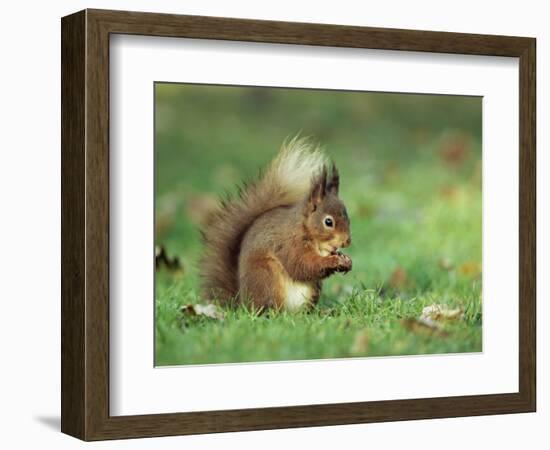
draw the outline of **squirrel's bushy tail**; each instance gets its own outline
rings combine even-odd
[[[307,139],[297,137],[285,143],[276,157],[256,180],[242,189],[236,197],[222,202],[216,211],[212,213],[202,231],[204,246],[204,252],[200,265],[200,271],[204,295],[208,298],[223,301],[229,301],[238,295],[238,260],[241,242],[246,232],[255,220],[267,211],[283,205],[291,205],[303,200],[310,190],[313,177],[321,171],[326,163],[326,159],[320,149],[312,146]]]

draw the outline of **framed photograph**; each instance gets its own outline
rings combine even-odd
[[[535,38],[528,38],[85,9],[62,19],[62,432],[87,440],[159,436],[527,412],[536,411],[535,214]]]

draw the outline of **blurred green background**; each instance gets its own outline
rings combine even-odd
[[[481,150],[482,98],[473,97],[176,84],[159,83],[155,84],[156,244],[164,246],[169,257],[178,257],[182,264],[182,270],[158,269],[156,276],[156,365],[162,365],[450,352],[481,351]],[[182,314],[181,306],[205,302],[199,297],[197,267],[201,249],[198,227],[220,196],[234,191],[237,184],[256,175],[274,156],[283,141],[299,133],[319,143],[338,166],[341,176],[341,194],[351,218],[353,244],[347,251],[354,261],[351,274],[334,276],[325,283],[321,302],[314,312],[291,315],[282,313],[257,317],[244,310],[224,311],[225,321]],[[460,319],[427,325],[418,320],[423,308],[436,303],[463,311]]]

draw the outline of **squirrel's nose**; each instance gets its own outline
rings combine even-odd
[[[349,247],[351,244],[351,237],[348,237],[346,241],[345,240],[342,246],[343,247]]]

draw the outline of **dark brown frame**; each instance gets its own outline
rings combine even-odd
[[[99,10],[86,10],[62,18],[62,347],[62,406],[61,429],[65,433],[87,440],[175,435],[436,418],[536,411],[536,286],[536,234],[535,171],[536,167],[535,82],[536,39],[530,38],[266,21]],[[282,407],[254,409],[131,416],[109,416],[109,70],[109,34],[127,34],[376,49],[519,57],[520,85],[519,115],[520,119],[519,256],[519,393]]]

